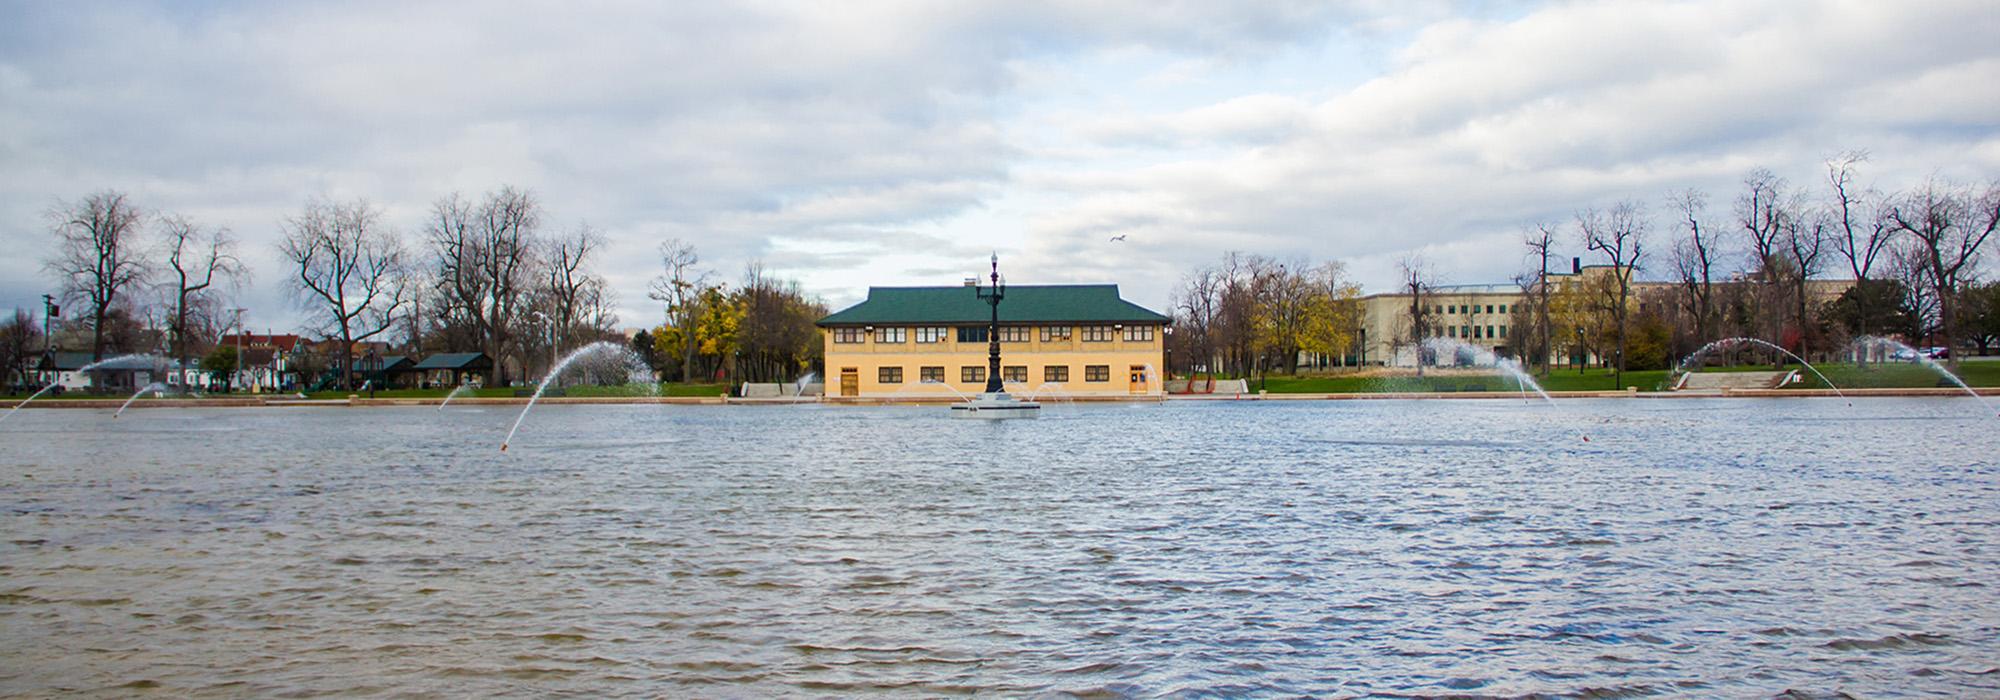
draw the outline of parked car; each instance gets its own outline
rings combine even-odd
[[[1923,350],[1924,357],[1932,359],[1947,359],[1951,357],[1949,348],[1945,347],[1928,347]]]

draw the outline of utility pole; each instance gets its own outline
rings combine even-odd
[[[235,337],[235,360],[236,364],[235,371],[231,378],[230,384],[233,392],[233,385],[240,380],[242,370],[243,338],[244,333],[242,319],[247,309],[239,307],[233,309],[237,330]]]
[[[45,304],[44,327],[44,338],[45,342],[44,355],[47,356],[53,353],[52,319],[60,315],[60,309],[54,302],[53,295],[43,294]]]

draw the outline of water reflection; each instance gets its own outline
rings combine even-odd
[[[0,453],[5,542],[0,544],[0,692],[23,695],[158,688],[175,695],[265,695],[312,692],[619,695],[1078,694],[1773,694],[1781,691],[1990,695],[2000,690],[1995,486],[2000,436],[1952,400],[1859,399],[1854,410],[1834,401],[1563,402],[1562,411],[1524,409],[1518,401],[1080,406],[1029,422],[951,422],[940,408],[542,406],[509,455],[492,452],[507,415],[411,409],[200,410],[28,411],[8,423]]]

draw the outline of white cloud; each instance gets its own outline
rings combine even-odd
[[[1510,241],[1521,224],[1627,196],[1654,203],[1666,189],[1705,185],[1725,205],[1733,182],[1757,165],[1815,182],[1819,159],[1848,147],[1875,151],[1867,174],[1890,188],[1932,172],[1982,180],[2000,170],[2000,55],[1991,46],[2000,18],[1981,2],[1559,3],[1546,6],[1360,1],[1344,3],[733,3],[511,6],[439,4],[24,5],[0,32],[0,241],[29,254],[0,258],[0,304],[31,304],[46,285],[36,266],[48,238],[39,214],[54,201],[119,187],[147,205],[235,228],[260,276],[244,304],[261,323],[290,322],[271,245],[280,222],[311,196],[367,197],[409,229],[434,197],[513,184],[539,192],[557,229],[588,219],[611,239],[601,265],[636,323],[654,318],[643,297],[659,238],[691,239],[726,279],[754,258],[836,299],[852,300],[866,284],[948,283],[998,248],[1020,281],[1117,281],[1138,301],[1159,306],[1179,274],[1228,250],[1350,259],[1350,271],[1378,287],[1403,252],[1428,249],[1454,281],[1503,281],[1519,261]]]

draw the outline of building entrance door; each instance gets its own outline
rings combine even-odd
[[[840,381],[839,396],[850,397],[858,396],[858,368],[842,368],[840,375]]]
[[[1146,393],[1148,389],[1148,370],[1144,365],[1129,367],[1129,393],[1138,394]]]

